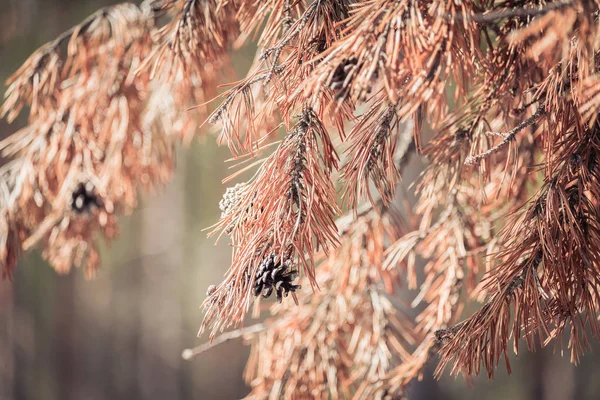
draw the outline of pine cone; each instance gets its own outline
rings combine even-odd
[[[100,199],[97,195],[94,186],[91,182],[83,183],[83,182],[78,184],[77,188],[73,191],[71,201],[71,206],[72,210],[79,214],[90,211],[91,207],[101,207],[102,203]]]
[[[243,192],[248,184],[243,182],[235,185],[235,186],[227,188],[224,194],[222,199],[219,203],[219,208],[221,211],[221,218],[223,218],[230,214],[235,206],[239,201]]]
[[[297,271],[290,269],[291,260],[287,260],[282,263],[273,252],[262,262],[257,271],[254,288],[254,295],[257,296],[261,295],[265,298],[269,298],[275,289],[278,302],[281,302],[283,297],[287,297],[290,291],[292,293],[301,288],[301,286],[292,283],[298,275]]]
[[[209,296],[211,296],[217,289],[216,285],[210,285],[207,289],[206,295]]]

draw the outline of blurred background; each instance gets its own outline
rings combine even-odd
[[[139,399],[175,400],[182,399],[239,399],[249,392],[241,377],[249,350],[240,342],[229,342],[213,349],[190,361],[181,359],[181,350],[206,342],[206,337],[195,337],[202,318],[199,308],[209,284],[218,282],[229,265],[230,252],[225,242],[215,246],[213,239],[207,239],[202,229],[214,223],[220,214],[217,204],[224,189],[220,180],[229,174],[223,163],[230,155],[227,149],[217,147],[211,136],[180,152],[176,176],[173,182],[160,193],[145,197],[134,215],[122,219],[120,238],[103,251],[101,268],[95,280],[86,281],[82,270],[75,270],[65,276],[59,276],[34,252],[23,258],[12,281],[0,281],[0,399],[62,400]],[[600,345],[592,344],[596,351],[588,353],[578,368],[570,364],[565,342],[565,355],[560,357],[561,346],[530,354],[523,351],[518,360],[513,360],[513,374],[509,377],[501,366],[493,383],[483,376],[469,383],[446,375],[438,382],[426,376],[422,382],[412,382],[410,399],[600,399]],[[0,78],[3,82],[39,46],[53,38],[100,7],[117,2],[104,0],[0,0]],[[251,50],[237,54],[234,64],[243,75],[252,60]],[[10,125],[0,120],[0,138],[4,138],[24,123],[22,119]],[[411,172],[416,175],[420,166],[416,163]]]

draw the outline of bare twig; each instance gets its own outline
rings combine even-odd
[[[252,325],[247,327],[224,333],[213,340],[193,348],[185,349],[182,353],[182,359],[189,360],[196,356],[226,342],[255,334],[263,331],[270,326],[263,323]]]
[[[465,161],[465,165],[469,165],[471,166],[489,157],[510,143],[520,131],[533,124],[542,116],[546,113],[544,105],[540,105],[536,112],[530,117],[505,134],[499,134],[495,133],[495,135],[503,136],[504,138],[499,144],[482,153],[475,155],[467,157]]]
[[[484,25],[493,23],[501,19],[516,17],[533,17],[547,14],[549,12],[571,6],[575,3],[570,0],[566,1],[563,1],[548,3],[536,8],[530,7],[527,8],[521,7],[505,10],[488,12],[490,13],[472,15],[471,18],[476,22]],[[457,17],[462,18],[463,16],[459,14]]]

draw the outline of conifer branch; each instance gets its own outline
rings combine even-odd
[[[59,273],[81,265],[91,277],[100,263],[96,241],[116,237],[119,217],[136,208],[140,192],[167,184],[174,169],[177,146],[194,138],[202,121],[220,124],[219,144],[227,145],[240,168],[228,181],[254,169],[252,177],[227,189],[220,204],[221,217],[210,232],[231,243],[232,261],[222,282],[208,288],[201,331],[209,330],[214,342],[185,351],[186,358],[241,336],[253,344],[246,377],[256,397],[383,398],[404,395],[409,383],[420,376],[439,350],[438,377],[446,367],[468,377],[484,371],[492,378],[499,362],[522,337],[530,350],[570,333],[571,360],[576,363],[589,343],[588,336],[600,337],[600,297],[596,289],[600,283],[600,124],[600,43],[600,1],[510,2],[378,0],[145,0],[139,6],[128,2],[104,8],[36,50],[9,80],[0,115],[10,123],[23,113],[28,122],[0,143],[4,164],[0,169],[0,268],[4,277],[11,277],[22,253],[37,247]],[[415,149],[424,155],[425,168],[413,184],[417,200],[403,199],[403,217],[391,207],[401,175]],[[233,71],[229,51],[255,39],[258,50],[247,76],[222,93],[218,87]],[[244,322],[251,305],[262,299],[276,299],[266,322],[216,335]],[[485,304],[473,316],[460,316],[472,296]],[[397,301],[398,289],[417,289],[410,302]],[[210,114],[208,103],[217,97],[222,102]],[[420,138],[426,126],[434,137]],[[347,211],[338,203],[338,188]]]
[[[496,135],[503,137],[503,140],[498,144],[485,152],[475,155],[467,157],[465,161],[465,165],[474,165],[496,153],[513,141],[516,135],[524,129],[534,124],[546,113],[545,110],[544,105],[539,105],[535,113],[524,121],[508,132]]]

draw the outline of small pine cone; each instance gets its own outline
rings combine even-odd
[[[329,85],[330,89],[335,91],[339,91],[343,89],[344,83],[347,78],[349,74],[356,66],[358,62],[357,57],[351,57],[348,59],[344,59],[336,68],[330,80]]]
[[[244,191],[248,185],[244,182],[243,182],[235,185],[235,186],[227,188],[224,194],[222,199],[219,203],[219,208],[221,211],[221,218],[223,218],[230,214],[233,210],[233,209],[239,201]]]
[[[301,288],[301,286],[292,283],[298,275],[297,271],[291,270],[290,266],[291,262],[287,260],[282,263],[273,252],[261,263],[257,272],[254,287],[254,296],[262,295],[264,298],[268,298],[275,290],[278,302],[281,302],[283,297],[287,297],[290,292],[292,293]]]
[[[206,295],[209,296],[210,296],[215,292],[217,288],[216,285],[210,285],[207,289]]]
[[[75,190],[73,191],[71,199],[71,207],[73,211],[79,214],[82,214],[89,211],[94,207],[102,207],[102,202],[96,193],[94,186],[91,182],[84,183],[79,183]]]

